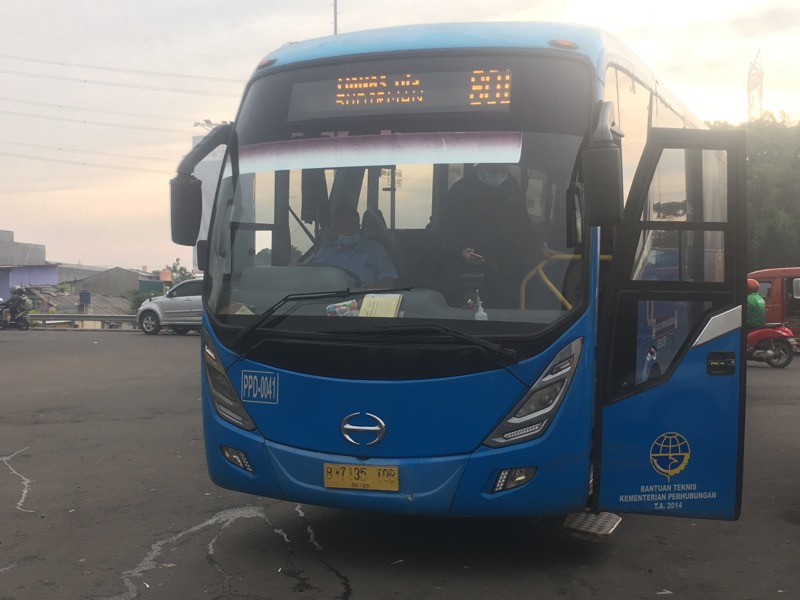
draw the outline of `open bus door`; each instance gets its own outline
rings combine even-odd
[[[602,299],[598,348],[593,509],[618,513],[638,513],[735,520],[740,514],[745,404],[745,366],[742,331],[746,273],[745,184],[745,132],[653,129],[632,184]]]

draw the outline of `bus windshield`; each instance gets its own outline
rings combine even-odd
[[[396,60],[325,68],[324,75],[311,68],[279,72],[255,80],[245,97],[236,127],[236,147],[228,152],[216,201],[214,223],[209,239],[210,311],[222,322],[241,327],[289,295],[350,290],[341,298],[304,299],[282,305],[276,330],[364,330],[375,327],[377,318],[434,321],[489,321],[474,326],[481,335],[501,331],[531,336],[577,310],[583,302],[586,276],[580,176],[575,165],[591,119],[590,71],[583,62],[531,56],[484,59]],[[375,318],[317,320],[330,316],[370,316]]]

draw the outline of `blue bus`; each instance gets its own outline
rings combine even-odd
[[[235,121],[212,130],[182,161],[171,184],[172,236],[176,244],[195,245],[203,272],[202,405],[207,463],[211,479],[224,488],[301,503],[402,514],[465,516],[565,516],[573,529],[609,534],[623,512],[735,520],[740,514],[743,453],[744,395],[742,312],[745,294],[745,147],[742,132],[707,130],[632,53],[607,33],[587,27],[537,23],[465,23],[400,27],[333,36],[285,46],[262,59],[247,85]],[[198,240],[203,202],[194,166],[220,144],[226,146],[206,238]]]

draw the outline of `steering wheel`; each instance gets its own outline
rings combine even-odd
[[[346,268],[331,264],[325,263],[305,263],[297,266],[308,267],[322,267],[335,269],[344,273],[353,281],[353,285],[349,287],[357,288],[362,288],[362,283],[359,277],[353,272]]]

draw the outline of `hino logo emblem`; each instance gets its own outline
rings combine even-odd
[[[340,427],[340,431],[345,439],[352,444],[359,446],[364,445],[368,446],[380,442],[384,437],[386,433],[386,427],[384,422],[372,413],[357,413],[348,414],[343,420]],[[365,443],[353,438],[351,434],[355,434],[357,438],[363,440],[370,439],[372,440]],[[362,414],[366,417],[359,418]],[[367,417],[369,422],[365,424]],[[362,424],[355,424],[357,422]]]

